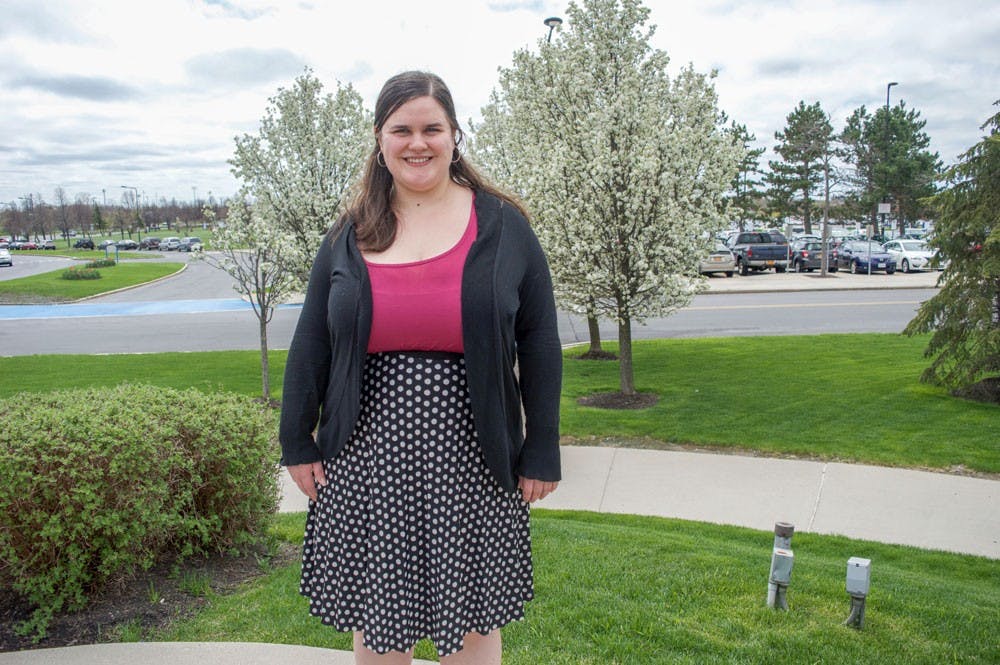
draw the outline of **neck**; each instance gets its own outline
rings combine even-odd
[[[417,192],[397,189],[393,196],[393,207],[400,211],[411,210],[415,208],[422,208],[433,207],[448,202],[453,194],[453,188],[461,187],[449,179],[445,181],[439,186],[429,191]]]

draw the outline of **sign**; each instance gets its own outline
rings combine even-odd
[[[878,203],[878,214],[890,214],[891,210],[891,203]]]

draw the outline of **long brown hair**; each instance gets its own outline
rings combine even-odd
[[[400,106],[416,98],[429,96],[436,100],[445,111],[453,133],[457,136],[455,152],[458,158],[450,164],[450,177],[455,183],[495,195],[515,206],[527,219],[527,213],[517,201],[491,184],[470,164],[460,150],[464,137],[458,122],[451,93],[441,78],[429,72],[407,71],[394,76],[385,83],[375,104],[374,127],[376,137],[387,120]],[[397,219],[392,207],[393,179],[390,171],[377,161],[380,150],[377,139],[366,161],[365,171],[357,193],[347,213],[355,225],[357,241],[362,248],[371,251],[383,251],[393,244],[397,229]]]

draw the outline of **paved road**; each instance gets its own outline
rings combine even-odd
[[[53,353],[125,353],[259,349],[257,320],[253,312],[238,303],[230,276],[184,254],[170,253],[159,260],[189,260],[187,269],[180,275],[157,283],[95,298],[80,306],[55,308],[58,318],[40,318],[21,309],[0,307],[0,355],[8,356]],[[839,275],[823,280],[816,275],[766,274],[709,280],[711,292],[695,298],[691,306],[664,318],[653,319],[633,328],[633,338],[728,336],[846,332],[900,332],[922,302],[933,295],[934,274],[897,275],[859,276]],[[299,312],[295,306],[277,310],[268,330],[271,349],[288,347]],[[562,312],[558,323],[563,343],[586,342],[588,338],[586,320]],[[618,338],[614,322],[602,321],[603,339]],[[116,304],[132,304],[122,316],[114,316]],[[185,302],[193,300],[219,299],[219,305]],[[59,261],[48,257],[36,257],[43,262]]]

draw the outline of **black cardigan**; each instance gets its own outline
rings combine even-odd
[[[517,476],[549,481],[560,480],[559,439],[559,405],[561,386],[561,353],[551,279],[543,251],[524,217],[513,206],[483,191],[475,192],[478,232],[464,265],[461,290],[462,334],[473,418],[487,466],[504,488],[514,490]],[[371,324],[372,298],[367,268],[357,246],[353,225],[348,224],[338,236],[325,238],[313,265],[303,307],[289,350],[285,371],[279,435],[284,466],[334,458],[352,434],[360,411],[361,384]]]

